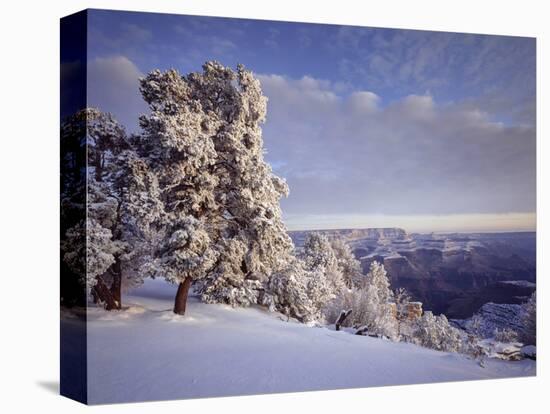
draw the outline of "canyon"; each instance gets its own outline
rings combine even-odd
[[[330,237],[341,237],[350,245],[365,274],[373,260],[383,263],[387,271],[393,289],[404,288],[410,293],[414,300],[422,302],[424,310],[430,310],[437,314],[444,314],[451,318],[463,319],[470,317],[487,302],[514,304],[523,303],[536,288],[536,232],[496,233],[411,233],[399,228],[367,228],[358,229],[318,230]],[[291,231],[290,235],[298,250],[309,231]]]

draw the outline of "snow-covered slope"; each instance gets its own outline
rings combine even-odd
[[[474,361],[462,355],[439,352],[404,343],[394,343],[381,339],[358,336],[325,328],[311,327],[290,321],[278,314],[270,314],[260,308],[236,309],[222,305],[201,304],[197,298],[190,298],[187,315],[182,317],[171,313],[174,288],[162,281],[149,281],[141,288],[124,298],[129,309],[118,312],[107,312],[97,308],[90,308],[88,318],[88,372],[89,404],[104,403],[301,391],[436,382],[535,375],[535,362],[528,360],[509,362],[490,360],[483,369]]]

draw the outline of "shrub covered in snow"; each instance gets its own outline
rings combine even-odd
[[[331,285],[324,272],[317,270],[309,270],[303,261],[297,258],[292,258],[286,267],[272,275],[265,292],[260,302],[272,309],[276,309],[289,316],[294,317],[301,321],[308,322],[321,319],[322,315],[321,310],[334,296]]]
[[[493,336],[496,341],[506,343],[517,342],[519,338],[519,336],[517,332],[513,330],[508,328],[504,328],[500,329],[496,327],[493,333]]]
[[[384,266],[377,262],[373,262],[368,273],[364,279],[364,283],[360,286],[342,290],[337,296],[324,310],[326,320],[330,323],[334,323],[342,310],[352,309],[350,316],[344,321],[343,326],[363,327],[367,331],[372,334],[381,335],[394,339],[398,339],[398,327],[397,320],[393,311],[391,302],[393,295],[389,287],[389,283]]]
[[[342,311],[351,310],[351,314],[346,318],[342,325],[348,327],[358,327],[367,324],[367,316],[372,309],[367,293],[367,289],[352,288],[344,291],[324,307],[323,312],[326,322],[332,324],[336,322]]]
[[[421,318],[411,322],[410,327],[410,334],[404,334],[403,337],[406,340],[425,347],[443,351],[459,352],[464,350],[464,346],[462,336],[459,330],[451,326],[444,315],[434,315],[431,311],[426,311]]]

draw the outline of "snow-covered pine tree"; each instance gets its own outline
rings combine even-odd
[[[265,120],[266,98],[262,95],[259,81],[240,65],[236,72],[215,62],[207,62],[203,67],[203,71],[182,76],[175,69],[164,72],[154,71],[141,80],[141,92],[152,113],[139,119],[144,133],[140,140],[140,154],[146,158],[158,176],[161,200],[164,206],[166,232],[156,252],[156,259],[149,267],[149,271],[179,285],[174,312],[184,314],[187,293],[192,282],[199,281],[199,291],[206,302],[223,302],[235,305],[246,305],[257,302],[269,277],[288,262],[293,246],[282,222],[279,201],[288,191],[284,181],[275,176],[263,158],[263,144],[260,125]]]
[[[86,111],[80,111],[62,120],[60,134],[61,177],[62,176],[60,192],[61,229],[61,301],[63,306],[86,306],[86,267],[85,258],[86,234],[85,230],[86,202]]]
[[[310,322],[322,319],[322,310],[325,306],[334,296],[331,286],[324,272],[317,270],[316,271],[308,270],[302,260],[298,258],[292,258],[287,265],[272,275],[266,288],[266,293],[262,298],[262,304],[267,305],[272,310],[277,310],[290,317],[293,317],[303,322]]]
[[[345,284],[347,288],[351,288],[361,283],[364,276],[362,273],[360,261],[357,260],[348,244],[340,237],[334,237],[330,239],[331,246],[337,261],[337,266],[341,273]]]
[[[121,309],[121,299],[119,295],[119,290],[121,285],[120,258],[129,247],[126,243],[115,236],[114,232],[118,232],[117,226],[119,201],[115,198],[109,195],[109,186],[103,182],[97,182],[94,177],[89,177],[88,186],[86,229],[86,252],[85,256],[87,264],[86,270],[87,274],[87,286],[90,290],[95,301],[103,304],[106,310]],[[116,266],[112,273],[107,274],[110,269]],[[112,279],[110,288],[106,286],[110,283],[108,279]]]
[[[266,298],[267,304],[274,304],[274,308],[288,315],[305,322],[323,319],[327,304],[331,303],[335,298],[346,294],[348,290],[342,277],[343,270],[355,270],[353,265],[347,267],[349,263],[347,256],[340,262],[336,255],[338,250],[333,250],[331,241],[326,236],[316,232],[308,234],[304,242],[303,248],[298,257],[292,259],[286,267],[273,275],[268,286]],[[352,309],[351,305],[347,308],[343,305],[338,308],[338,316],[342,309]]]
[[[86,182],[86,220],[78,223],[66,231],[66,239],[63,244],[65,262],[74,267],[78,263],[86,277],[85,283],[95,300],[104,304],[107,310],[121,309],[121,292],[123,281],[138,283],[141,279],[141,274],[128,270],[137,257],[144,261],[150,224],[161,212],[159,203],[154,203],[157,197],[154,177],[143,168],[135,168],[138,158],[124,130],[110,114],[103,113],[96,109],[87,108],[78,116],[84,120],[86,129],[86,144],[88,163]],[[85,243],[76,244],[76,240],[85,240]]]
[[[407,304],[411,301],[411,296],[406,289],[401,287],[394,291],[393,295],[396,306],[397,315],[399,320],[407,316],[406,313],[406,308]]]
[[[371,263],[369,270],[364,280],[364,285],[363,289],[365,290],[366,302],[363,306],[367,309],[364,310],[366,321],[365,325],[369,326],[369,331],[386,336],[393,339],[397,339],[398,326],[396,318],[392,311],[393,292],[391,291],[387,273],[383,265],[375,261]]]
[[[462,349],[463,345],[462,336],[460,331],[456,327],[451,326],[447,318],[443,313],[437,317],[437,324],[440,334],[440,338],[441,348],[449,352],[458,352]]]
[[[521,338],[524,343],[530,345],[536,345],[536,291],[532,293],[532,294],[527,302],[523,306],[523,311],[522,320],[524,328]]]
[[[103,275],[98,275],[97,280],[104,280],[110,283],[110,292],[116,309],[120,309],[122,302],[122,285],[133,286],[141,283],[145,274],[139,271],[141,264],[150,259],[150,243],[154,238],[154,226],[163,214],[156,177],[145,162],[139,156],[135,149],[136,136],[126,136],[125,131],[111,115],[92,109],[88,109],[87,144],[89,169],[88,184],[88,219],[93,218],[103,227],[111,230],[113,243],[105,245],[114,257],[114,262]],[[103,302],[108,298],[100,297]],[[107,308],[113,307],[107,303]]]
[[[393,295],[396,308],[397,323],[398,329],[398,336],[402,336],[401,335],[403,331],[402,327],[406,327],[408,315],[407,306],[411,300],[411,296],[405,288],[399,288],[394,291]]]
[[[116,172],[115,160],[120,153],[130,148],[125,131],[111,115],[92,108],[87,108],[87,155],[88,159],[87,196],[87,230],[88,240],[87,244],[88,272],[95,275],[95,284],[90,286],[95,299],[104,303],[107,310],[121,309],[121,284],[122,274],[121,256],[131,248],[127,242],[123,241],[120,211],[122,201],[113,184],[113,173]],[[106,290],[107,278],[112,279],[111,288]],[[99,237],[89,237],[95,232]]]
[[[160,194],[156,175],[152,172],[145,161],[133,149],[123,151],[116,157],[111,176],[112,186],[119,199],[117,233],[118,237],[126,243],[127,247],[119,259],[121,267],[113,269],[115,274],[120,273],[118,280],[122,282],[122,288],[127,289],[141,285],[146,275],[143,271],[145,264],[153,259],[153,247],[158,241],[160,230],[157,226],[164,215],[163,205],[160,200]],[[135,135],[128,138],[133,147]],[[120,294],[121,287],[117,286]],[[116,282],[115,277],[112,282]]]
[[[85,131],[82,137],[81,145],[85,146],[88,163],[85,170],[87,174],[85,178],[86,186],[85,192],[86,198],[85,204],[86,218],[82,220],[65,230],[62,244],[63,258],[65,263],[76,273],[86,277],[82,282],[88,291],[92,292],[95,298],[103,302],[108,310],[118,308],[121,304],[114,299],[111,291],[106,285],[103,276],[106,272],[115,262],[115,257],[121,254],[124,247],[122,243],[114,239],[112,231],[115,226],[118,202],[112,194],[108,183],[104,181],[108,166],[112,158],[112,154],[107,149],[118,148],[123,139],[124,131],[110,116],[94,109],[84,109],[73,116],[64,128],[73,128],[72,121],[80,122]],[[68,201],[61,204],[67,206]]]
[[[205,302],[221,302],[233,305],[247,305],[261,301],[265,284],[274,273],[285,267],[291,257],[293,246],[282,220],[280,199],[289,194],[285,181],[275,175],[264,158],[265,149],[263,143],[261,125],[265,120],[267,98],[263,95],[260,82],[240,64],[236,72],[215,62],[207,62],[203,68],[203,72],[189,75],[188,80],[203,108],[208,108],[209,116],[214,117],[217,127],[214,131],[213,140],[217,157],[214,172],[219,181],[215,191],[218,208],[218,223],[216,242],[220,257],[213,269],[200,284],[200,293]]]
[[[158,180],[160,200],[165,212],[159,225],[164,230],[154,250],[154,259],[144,266],[144,271],[154,277],[159,276],[178,286],[174,307],[174,313],[185,314],[188,291],[193,281],[204,277],[213,265],[217,254],[210,234],[217,215],[217,207],[214,190],[219,181],[213,172],[217,158],[212,137],[217,126],[215,117],[210,116],[195,96],[186,79],[173,69],[163,73],[156,69],[140,80],[140,92],[150,108],[150,114],[140,116],[140,125],[143,132],[138,141],[139,152],[153,170]]]
[[[306,235],[303,245],[302,258],[306,266],[311,269],[318,268],[333,269],[335,272],[337,268],[337,260],[328,237],[318,232],[311,232]]]
[[[372,286],[374,289],[376,291],[379,303],[388,303],[393,300],[393,293],[390,288],[390,282],[386,271],[383,264],[376,261],[373,261],[370,266],[368,274],[366,275],[365,282],[366,286]]]
[[[331,243],[327,236],[317,232],[310,232],[306,237],[303,246],[301,257],[307,270],[318,273],[323,273],[330,286],[333,296],[339,295],[346,287],[336,254],[332,247]]]

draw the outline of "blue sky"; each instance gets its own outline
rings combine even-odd
[[[264,135],[268,159],[275,172],[288,180],[292,194],[281,205],[290,228],[406,226],[415,231],[445,230],[528,230],[534,227],[535,195],[535,124],[536,64],[535,39],[526,38],[249,20],[93,10],[89,15],[88,67],[89,75],[89,104],[114,113],[129,130],[135,130],[137,114],[147,111],[137,92],[137,78],[153,69],[177,68],[182,74],[199,70],[204,61],[214,59],[234,68],[240,62],[256,73],[269,100]]]

